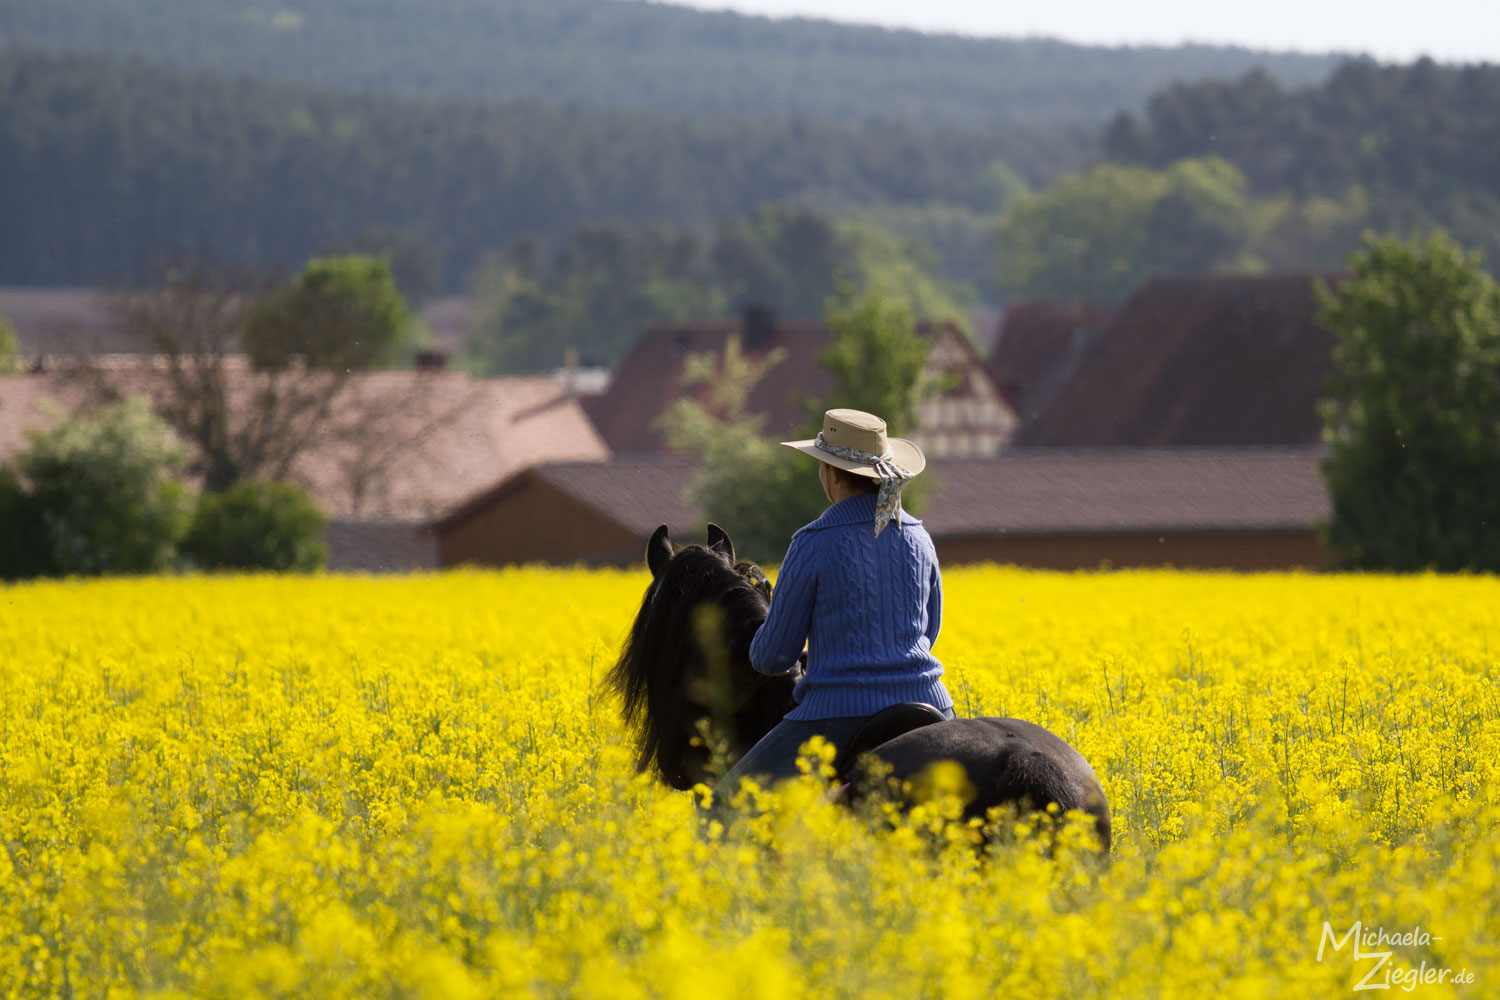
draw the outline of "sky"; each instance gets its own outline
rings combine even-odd
[[[1198,0],[967,0],[671,0],[681,5],[778,17],[797,16],[981,36],[1044,36],[1091,44],[1176,44],[1184,41],[1242,45],[1250,48],[1312,52],[1360,52],[1384,61],[1410,61],[1424,54],[1443,62],[1500,62],[1500,0],[1422,0],[1418,2],[1326,0],[1256,0],[1252,3],[1229,3]]]

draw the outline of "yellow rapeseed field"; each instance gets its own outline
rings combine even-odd
[[[946,624],[937,648],[961,714],[1015,715],[1049,726],[1092,760],[1114,807],[1116,852],[1107,868],[1068,848],[1073,827],[1014,829],[976,851],[941,798],[886,829],[825,805],[814,777],[802,779],[722,840],[698,835],[691,798],[635,776],[615,706],[599,687],[647,582],[645,573],[520,570],[392,578],[190,578],[42,583],[0,589],[0,996],[363,997],[1342,997],[1363,981],[1430,997],[1500,997],[1500,582],[1492,578],[1235,576],[1156,572],[1063,575],[977,568],[946,572]]]

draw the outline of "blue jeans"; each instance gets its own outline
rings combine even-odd
[[[871,717],[860,716],[807,720],[782,720],[741,757],[714,787],[713,800],[715,809],[723,808],[736,791],[743,778],[752,776],[776,781],[798,775],[797,761],[799,748],[816,734],[841,749],[847,746]],[[949,719],[956,717],[953,708],[940,710]]]

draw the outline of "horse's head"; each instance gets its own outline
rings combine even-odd
[[[764,573],[754,563],[735,561],[733,542],[718,525],[709,524],[707,546],[690,545],[675,550],[664,524],[651,536],[645,557],[652,576],[621,655],[607,680],[621,696],[624,716],[637,733],[637,765],[642,771],[655,764],[662,779],[681,790],[707,779],[710,751],[699,738],[699,720],[708,718],[736,755],[755,743],[791,706],[791,680],[760,676],[749,666],[748,649],[755,632],[767,617],[771,587]]]

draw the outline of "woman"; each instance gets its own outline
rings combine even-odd
[[[796,667],[806,642],[806,671],[793,693],[798,705],[729,770],[714,789],[714,803],[726,803],[744,776],[783,778],[795,775],[799,747],[816,734],[837,746],[845,746],[870,717],[891,705],[924,701],[952,719],[952,700],[941,681],[942,666],[931,651],[941,624],[941,579],[933,542],[919,521],[900,509],[901,488],[925,468],[925,458],[914,442],[887,437],[885,421],[859,410],[837,409],[826,411],[822,432],[813,440],[782,442],[817,459],[819,476],[830,505],[820,517],[795,533],[780,569],[767,618],[749,647],[751,665],[763,674],[781,674]]]

